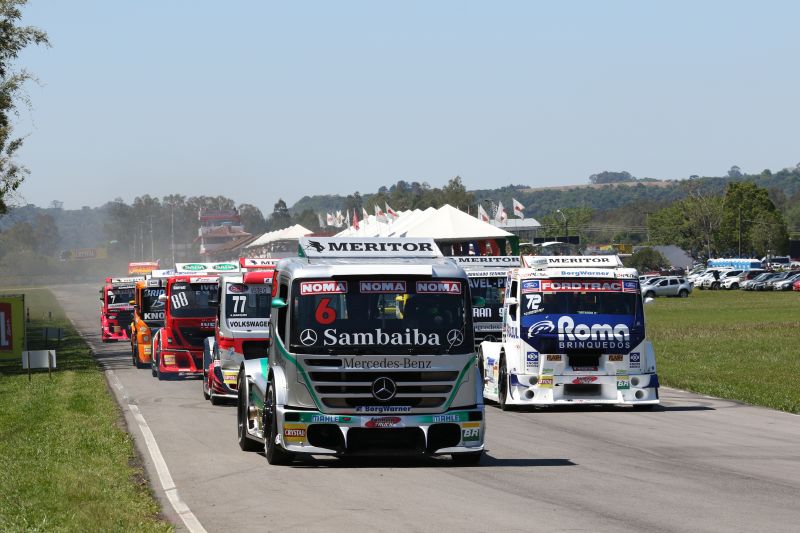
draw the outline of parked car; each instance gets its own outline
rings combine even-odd
[[[784,280],[790,277],[793,273],[790,271],[785,271],[777,274],[775,277],[771,278],[765,282],[764,290],[773,290],[775,284]]]
[[[721,277],[723,273],[733,270],[728,267],[720,267],[718,268],[712,268],[708,269],[698,276],[693,279],[689,280],[695,288],[696,287],[702,289],[704,288],[704,284],[706,280],[717,280]]]
[[[743,281],[740,285],[741,290],[755,290],[754,285],[758,283],[764,282],[768,279],[775,274],[771,272],[763,272],[752,279]]]
[[[684,298],[688,296],[692,290],[691,284],[683,277],[672,276],[668,276],[655,283],[646,284],[641,290],[644,298],[649,298],[659,296],[672,296]]]
[[[753,269],[751,270],[743,271],[738,275],[725,277],[721,282],[721,288],[732,290],[739,289],[744,283],[757,277],[766,271],[759,269]]]
[[[729,270],[721,272],[716,276],[705,277],[700,288],[714,290],[720,289],[723,281],[729,278],[734,278],[742,273],[744,270],[736,269],[734,270]]]
[[[787,276],[783,279],[776,281],[772,284],[772,289],[778,291],[784,291],[792,290],[793,285],[795,281],[800,280],[800,271],[790,271]]]
[[[752,284],[752,290],[760,291],[765,290],[771,290],[771,286],[767,289],[767,284],[780,279],[786,273],[775,273],[773,272],[767,277],[759,281]]]
[[[792,286],[794,291],[800,291],[800,280],[793,282],[793,286]]]

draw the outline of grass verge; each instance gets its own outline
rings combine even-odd
[[[697,291],[687,299],[659,298],[646,308],[649,335],[656,351],[659,376],[664,385],[800,414],[800,390],[797,386],[797,377],[800,373],[800,292]]]
[[[131,438],[120,426],[122,415],[106,384],[105,378],[85,343],[66,319],[52,294],[45,289],[25,290],[26,304],[30,309],[29,348],[42,349],[41,329],[45,326],[64,328],[65,336],[58,351],[58,367],[51,380],[45,371],[35,372],[31,383],[18,361],[0,361],[0,465],[0,531],[172,531],[172,526],[158,516],[159,509],[136,458]],[[53,320],[47,320],[47,312],[52,310]]]

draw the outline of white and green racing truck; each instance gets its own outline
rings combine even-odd
[[[243,450],[264,450],[270,464],[285,464],[297,456],[324,454],[341,456],[414,454],[449,455],[458,463],[475,464],[480,460],[484,447],[484,409],[473,338],[468,279],[463,269],[444,257],[431,239],[344,238],[301,238],[300,257],[283,259],[277,264],[274,281],[278,290],[272,303],[271,342],[268,358],[244,361],[238,374],[238,441]]]

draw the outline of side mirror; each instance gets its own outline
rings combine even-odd
[[[158,296],[158,301],[166,303],[168,299],[167,298],[166,294],[162,294]]]
[[[508,297],[504,299],[504,304],[508,306],[513,306],[518,304],[519,303],[517,298],[515,297]]]
[[[135,300],[130,300],[129,303],[129,305],[135,305]]]
[[[272,308],[276,309],[280,309],[286,307],[287,305],[286,301],[282,298],[278,297],[276,297],[272,299],[271,304]]]
[[[477,296],[472,298],[472,306],[481,308],[486,306],[486,301],[485,297]]]

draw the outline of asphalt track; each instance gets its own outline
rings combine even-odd
[[[100,362],[117,376],[129,397],[124,402],[114,386],[133,436],[165,515],[182,529],[183,523],[168,501],[128,401],[136,405],[152,431],[182,499],[207,531],[501,531],[632,531],[639,532],[734,531],[800,531],[800,416],[662,388],[663,406],[649,413],[624,409],[553,409],[506,413],[487,405],[487,454],[479,468],[453,467],[448,459],[402,459],[342,461],[331,458],[314,459],[288,467],[271,467],[261,453],[244,453],[238,449],[234,406],[214,407],[202,397],[200,380],[156,381],[148,371],[133,368],[128,344],[101,344],[96,286],[78,285],[53,289],[65,310],[92,345]]]

